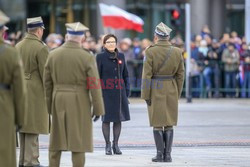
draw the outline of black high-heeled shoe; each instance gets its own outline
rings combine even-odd
[[[106,143],[105,151],[106,155],[112,155],[111,145],[110,141],[109,143]]]
[[[113,143],[113,147],[112,145],[113,152],[114,154],[121,155],[122,153],[119,147],[118,148],[118,143],[114,142]]]

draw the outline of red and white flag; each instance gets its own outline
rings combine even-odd
[[[139,32],[143,32],[143,28],[142,28],[144,24],[143,20],[139,17],[135,15],[117,7],[113,5],[109,5],[111,6],[101,3],[99,5],[102,18],[104,27],[110,27],[116,29],[121,29],[134,30]]]

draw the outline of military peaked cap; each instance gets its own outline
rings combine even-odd
[[[32,18],[27,18],[27,27],[31,29],[34,28],[40,27],[44,29],[45,29],[44,24],[42,18],[43,17],[34,17]]]
[[[10,18],[7,16],[0,10],[0,28],[3,28],[6,23],[10,21]]]
[[[65,25],[67,29],[67,33],[73,35],[83,35],[85,31],[89,30],[89,28],[84,25],[83,24],[79,22],[74,22],[76,23],[66,23]]]
[[[168,26],[161,22],[161,23],[158,24],[155,29],[155,33],[160,36],[165,37],[169,36],[172,30],[172,29],[168,27]]]

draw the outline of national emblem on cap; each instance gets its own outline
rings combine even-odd
[[[161,22],[161,23],[156,26],[155,33],[160,36],[166,37],[169,36],[172,30],[172,29],[168,27],[168,26]]]
[[[89,30],[89,28],[85,26],[81,23],[80,22],[76,22],[74,23],[66,23],[65,25],[67,29],[67,33],[73,35],[83,35],[85,31]]]
[[[0,28],[2,28],[8,21],[9,23],[9,19],[10,20],[8,16],[6,16],[0,9]]]
[[[27,18],[27,27],[30,29],[40,27],[44,29],[45,29],[44,24],[42,18],[43,17],[35,17],[31,18]]]

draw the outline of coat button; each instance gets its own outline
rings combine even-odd
[[[112,61],[115,62],[115,60]]]
[[[115,79],[117,79],[117,76],[115,76]]]
[[[115,68],[115,72],[117,69],[118,68]]]

